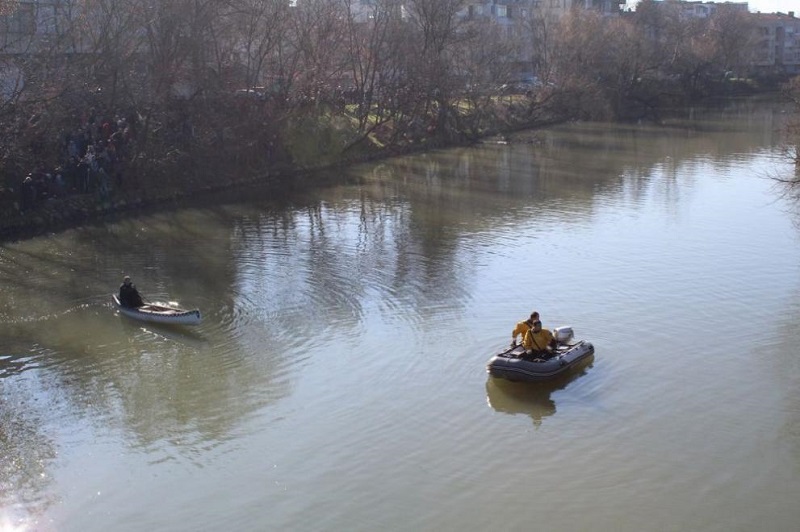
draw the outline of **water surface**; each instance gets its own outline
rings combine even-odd
[[[738,103],[661,125],[576,124],[522,135],[514,142],[443,151],[359,166],[319,189],[307,184],[288,196],[250,188],[173,212],[142,216],[0,246],[0,529],[61,531],[190,530],[518,530],[667,531],[793,530],[800,519],[800,357],[800,243],[796,215],[768,177],[793,171],[779,153],[783,112],[776,106]],[[532,386],[491,379],[483,368],[490,355],[508,342],[513,324],[536,308],[547,326],[570,325],[597,349],[593,363],[553,383]],[[172,300],[203,310],[204,324],[195,328],[173,328],[135,323],[116,314],[109,299],[126,273],[150,300]]]

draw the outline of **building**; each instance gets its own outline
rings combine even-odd
[[[63,34],[68,21],[73,14],[74,0],[18,0],[6,5],[4,12],[0,12],[0,54],[4,56],[36,53],[40,50],[53,44],[56,39]]]
[[[781,76],[800,74],[800,21],[792,11],[787,14],[777,13],[766,14],[749,12],[748,2],[713,2],[670,0],[665,0],[657,4],[666,8],[677,9],[682,16],[688,19],[707,19],[722,9],[731,10],[743,13],[752,19],[756,34],[755,54],[751,64],[753,71],[760,74],[769,74]]]
[[[621,6],[625,4],[625,0],[482,0],[467,2],[462,14],[467,17],[490,17],[503,25],[512,25],[513,21],[533,17],[545,17],[556,20],[562,17],[574,8],[578,8],[595,10],[608,15],[615,15],[621,11]]]
[[[745,13],[749,13],[749,6],[747,2],[714,2],[692,1],[680,1],[676,3],[680,6],[684,15],[691,18],[707,18],[714,14],[715,11],[721,8],[734,10]]]
[[[758,40],[754,67],[763,73],[771,73],[787,75],[800,75],[800,18],[795,17],[794,11],[787,14],[778,13],[772,14],[753,14],[757,21],[757,30]]]

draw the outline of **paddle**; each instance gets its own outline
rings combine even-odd
[[[515,342],[514,345],[510,346],[500,353],[502,355],[507,355],[513,352],[518,346]]]
[[[147,305],[156,309],[165,309],[176,310],[180,309],[179,302],[175,301],[168,301],[165,305],[164,303],[154,302],[145,297],[140,295],[143,302]]]
[[[145,304],[147,306],[154,310],[156,310],[160,308],[165,308],[161,304],[152,301],[145,297],[140,294],[140,297]]]

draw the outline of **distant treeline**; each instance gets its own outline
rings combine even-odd
[[[69,143],[78,137],[97,154],[113,150],[114,165],[109,187],[135,182],[137,187],[190,188],[208,183],[222,173],[248,174],[289,171],[422,147],[469,141],[488,134],[564,120],[658,119],[664,109],[710,96],[759,90],[767,80],[748,76],[755,52],[754,29],[748,14],[721,6],[707,19],[687,19],[669,5],[643,0],[635,12],[613,17],[577,8],[556,21],[544,16],[519,17],[503,29],[490,19],[464,17],[462,0],[375,0],[367,12],[354,13],[351,0],[307,0],[300,2],[252,0],[127,0],[82,0],[53,7],[47,32],[5,34],[0,42],[0,82],[0,185],[8,191],[19,187],[28,174],[81,165]],[[124,130],[124,141],[109,144],[103,124]],[[12,1],[6,5],[6,22],[17,16]]]

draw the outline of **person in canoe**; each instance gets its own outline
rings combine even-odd
[[[125,276],[119,290],[119,300],[121,305],[126,307],[137,308],[143,306],[144,302],[141,296],[129,276]]]
[[[534,323],[540,319],[539,313],[537,311],[533,311],[528,319],[518,322],[512,332],[511,348],[516,346],[517,337],[521,335],[524,342],[525,334],[531,329]]]
[[[538,358],[547,358],[552,353],[556,343],[555,338],[550,330],[542,327],[542,322],[537,320],[533,324],[532,328],[525,333],[522,346],[525,348],[527,355],[532,355]]]

